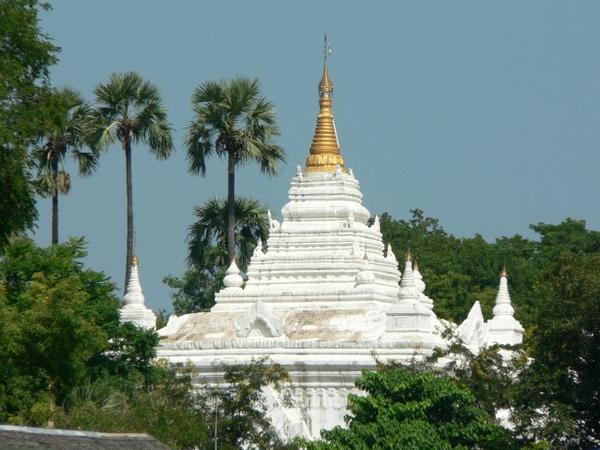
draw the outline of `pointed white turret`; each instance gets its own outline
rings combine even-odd
[[[374,284],[376,280],[375,273],[373,272],[373,268],[370,263],[368,257],[367,253],[365,248],[363,263],[360,268],[360,269],[355,278],[356,282],[356,286]]]
[[[390,244],[388,242],[386,253],[386,259],[391,262],[396,266],[397,266],[397,262],[398,263],[395,255],[392,249]]]
[[[145,304],[145,299],[140,282],[138,269],[139,263],[138,258],[134,256],[131,262],[131,272],[125,295],[123,299],[123,306],[120,310],[120,320],[122,323],[127,322],[131,322],[140,327],[145,328],[150,328],[154,329],[156,325],[156,316],[151,309],[147,308]]]
[[[379,338],[383,341],[397,341],[420,342],[421,349],[431,349],[438,346],[444,345],[438,335],[434,335],[434,315],[432,311],[423,305],[419,300],[420,294],[417,287],[412,265],[410,249],[406,256],[405,266],[400,284],[399,297],[399,303],[395,305],[386,312],[386,332]]]
[[[425,284],[423,280],[423,278],[419,270],[418,261],[416,258],[415,261],[413,268],[413,275],[415,279],[415,284],[419,293],[424,293],[426,285]]]
[[[424,293],[426,286],[425,282],[423,281],[423,277],[419,270],[418,262],[415,257],[415,263],[413,269],[413,275],[415,279],[415,283],[417,290],[419,293],[419,301],[425,306],[430,309],[434,308],[433,307],[433,300],[426,295]]]
[[[399,293],[399,298],[401,301],[406,300],[418,300],[419,294],[415,281],[415,279],[412,267],[411,255],[409,250],[406,257],[405,266],[402,276]]]
[[[371,227],[375,232],[380,233],[380,220],[379,215],[376,215],[374,219],[374,221]]]
[[[485,322],[479,301],[476,301],[472,307],[466,319],[457,327],[456,334],[473,353],[478,353],[481,347],[486,344],[486,331]]]
[[[259,258],[262,256],[264,256],[264,252],[263,243],[261,238],[259,238],[256,246],[254,249],[253,254],[253,258]]]
[[[226,276],[224,278],[223,282],[226,289],[241,290],[243,285],[244,281],[237,266],[235,259],[233,259],[231,263],[226,272]]]
[[[502,344],[511,345],[520,344],[523,339],[523,327],[514,317],[514,309],[511,304],[510,294],[508,288],[506,267],[504,267],[500,276],[499,288],[493,313],[493,318],[487,323],[488,327],[488,344]]]

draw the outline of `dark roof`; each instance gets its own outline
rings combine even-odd
[[[59,449],[63,450],[80,449],[100,449],[165,450],[170,448],[147,434],[111,433],[104,433],[84,431],[37,428],[6,425],[0,425],[0,449],[4,450],[15,449]]]

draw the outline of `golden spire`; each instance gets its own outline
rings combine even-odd
[[[139,262],[138,256],[134,255],[131,260],[131,265],[134,266],[138,266]]]
[[[502,277],[507,277],[508,275],[506,265],[506,263],[504,263],[503,268],[500,275]]]
[[[412,259],[411,249],[409,245],[406,255],[406,261],[411,261]]]
[[[327,35],[325,32],[324,37],[324,62],[322,78],[319,84],[319,105],[320,109],[318,114],[316,127],[310,149],[310,154],[306,162],[307,172],[333,172],[336,166],[344,167],[344,162],[340,154],[340,149],[336,131],[332,108],[332,95],[334,88],[333,83],[330,78],[327,66],[327,56],[330,51],[327,40]]]

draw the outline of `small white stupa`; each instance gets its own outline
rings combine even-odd
[[[419,270],[418,261],[416,258],[415,261],[413,271],[416,287],[419,293],[419,301],[425,306],[430,309],[433,309],[433,300],[425,294],[426,285],[421,274]]]
[[[494,345],[515,345],[523,343],[523,334],[524,330],[522,326],[514,317],[514,309],[512,306],[508,288],[508,277],[506,266],[504,266],[500,275],[500,282],[495,305],[493,312],[493,318],[485,322],[479,302],[475,302],[466,319],[457,327],[456,334],[472,352],[477,353],[482,347]]]
[[[148,329],[155,329],[156,323],[156,316],[152,310],[145,305],[145,299],[139,278],[139,260],[135,255],[131,262],[131,272],[125,295],[123,299],[123,305],[120,311],[120,320],[122,323],[131,322],[140,327]]]
[[[500,282],[495,304],[493,311],[493,318],[487,322],[488,332],[488,336],[487,340],[489,344],[503,344],[514,345],[522,343],[524,330],[522,326],[514,317],[515,310],[512,306],[508,286],[506,266],[504,266],[500,276]]]

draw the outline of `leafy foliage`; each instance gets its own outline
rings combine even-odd
[[[352,414],[347,417],[348,429],[337,427],[328,431],[322,431],[322,441],[307,444],[307,449],[383,449],[418,448],[443,449],[464,448],[507,449],[510,441],[505,431],[498,426],[486,412],[476,406],[475,398],[467,389],[457,386],[453,381],[430,372],[409,371],[397,366],[380,366],[376,372],[364,372],[355,384],[367,395],[349,395],[349,406]]]
[[[253,162],[259,163],[262,171],[271,175],[276,173],[277,163],[284,160],[284,150],[272,142],[274,137],[280,135],[276,120],[274,105],[261,96],[259,83],[257,79],[252,80],[241,77],[226,81],[209,81],[204,83],[195,90],[192,99],[194,119],[189,125],[186,144],[190,171],[196,174],[204,175],[206,171],[206,159],[214,155],[221,157],[232,157],[237,165]]]
[[[169,275],[162,281],[176,291],[171,295],[175,314],[179,315],[206,310],[214,305],[214,295],[221,288],[227,265],[226,236],[227,206],[225,200],[211,199],[195,209],[197,221],[190,226],[188,237],[188,262],[190,269],[180,278]],[[268,236],[269,227],[266,208],[257,200],[250,198],[236,198],[235,233],[238,262],[241,271],[245,270],[259,239],[265,242]]]
[[[151,152],[159,159],[166,159],[173,151],[172,130],[158,90],[152,83],[143,80],[141,76],[133,71],[125,73],[113,73],[106,84],[99,84],[95,90],[96,99],[98,104],[94,112],[93,124],[95,128],[95,135],[93,141],[99,149],[106,149],[110,144],[118,142],[124,147],[128,144],[142,143],[146,144]]]
[[[175,368],[163,363],[158,363],[152,367],[154,374],[151,382],[141,389],[134,379],[120,378],[116,379],[104,378],[77,387],[70,394],[68,407],[58,408],[52,417],[57,427],[93,430],[107,432],[146,432],[173,448],[209,448],[208,428],[202,407],[203,399],[192,389],[191,378],[193,373],[190,367]]]
[[[533,360],[521,378],[521,393],[517,416],[518,432],[521,436],[536,440],[546,440],[552,447],[569,448],[594,448],[600,445],[600,386],[598,382],[600,371],[600,253],[579,253],[580,248],[589,249],[590,239],[577,232],[575,239],[566,239],[557,227],[552,227],[545,235],[547,240],[558,238],[551,253],[557,255],[557,259],[545,270],[538,286],[539,294],[545,300],[538,305],[535,326],[529,344]],[[575,240],[579,244],[572,247]]]
[[[44,125],[47,115],[44,99],[48,93],[48,81],[49,67],[58,61],[56,55],[59,50],[40,29],[38,13],[40,9],[48,9],[47,4],[34,0],[0,0],[0,65],[2,69],[0,75],[0,218],[0,251],[11,235],[22,232],[32,227],[37,217],[34,194],[30,177],[27,151]]]
[[[136,373],[147,374],[157,340],[156,333],[120,326],[118,318],[119,301],[113,295],[114,285],[102,274],[84,268],[79,261],[85,254],[82,240],[72,240],[65,244],[53,246],[45,249],[37,247],[29,240],[17,240],[6,247],[6,252],[0,263],[0,361],[0,421],[19,423],[41,423],[48,418],[54,403],[62,403],[74,387],[101,376]]]
[[[216,247],[217,252],[211,253],[210,258],[218,267],[227,265],[226,252],[226,238],[227,206],[226,201],[218,199],[212,199],[195,208],[194,213],[197,219],[189,228],[188,241],[188,263],[198,268],[205,267],[206,259],[205,253]],[[257,199],[237,197],[235,201],[235,221],[234,228],[237,253],[237,261],[241,269],[245,270],[259,239],[265,242],[268,236],[269,225],[267,217],[267,209]]]
[[[70,191],[70,175],[64,171],[64,162],[68,151],[78,164],[79,172],[86,176],[91,175],[97,167],[97,159],[94,153],[81,151],[89,137],[89,122],[92,109],[88,103],[83,100],[80,93],[70,88],[64,88],[60,90],[53,90],[46,100],[50,106],[51,116],[46,127],[41,133],[39,140],[40,145],[33,149],[33,157],[40,176],[38,181],[41,193],[47,195],[57,192],[65,194]],[[60,172],[54,174],[52,168],[54,161],[60,168]]]
[[[212,389],[212,398],[206,405],[209,411],[209,417],[217,417],[217,433],[219,446],[222,450],[244,448],[271,449],[283,445],[272,428],[266,416],[267,411],[263,389],[267,387],[282,392],[286,404],[291,405],[291,398],[288,390],[284,388],[284,383],[291,381],[288,374],[280,365],[264,358],[254,359],[247,365],[238,365],[224,366],[224,378],[227,389]],[[210,432],[214,435],[214,423]]]
[[[259,359],[245,366],[223,366],[226,389],[212,389],[207,386],[199,390],[194,388],[192,381],[196,374],[192,366],[176,366],[160,361],[153,366],[154,377],[140,390],[134,378],[131,383],[124,383],[125,378],[114,379],[103,378],[93,383],[80,386],[73,390],[69,398],[69,406],[57,409],[54,415],[55,424],[60,427],[91,429],[108,432],[147,432],[173,448],[213,448],[215,435],[220,449],[237,449],[242,448],[271,449],[284,447],[272,430],[265,416],[266,409],[262,389],[269,386],[275,389],[281,389],[281,383],[288,380],[288,375],[281,367],[265,359]]]
[[[97,155],[93,153],[82,150],[89,138],[89,128],[91,112],[91,107],[83,99],[79,93],[67,87],[61,90],[54,90],[46,98],[51,114],[44,130],[39,134],[39,145],[34,148],[32,154],[38,173],[36,185],[40,194],[52,197],[52,244],[58,243],[58,194],[69,194],[71,186],[71,177],[64,167],[64,162],[68,153],[77,161],[80,174],[86,176],[91,175],[97,168]]]
[[[222,250],[214,246],[205,250],[203,254],[204,260],[203,266],[192,267],[185,272],[181,278],[176,277],[171,275],[164,277],[163,282],[171,288],[175,290],[171,295],[174,312],[177,316],[194,312],[206,311],[214,305],[215,301],[215,294],[222,286],[223,279],[225,275],[226,266],[215,265],[215,263],[222,254]]]
[[[381,228],[384,241],[389,242],[396,255],[404,254],[409,247],[418,258],[420,270],[427,285],[427,295],[435,300],[434,310],[441,317],[460,323],[466,316],[471,306],[476,300],[480,301],[484,315],[490,318],[497,289],[499,270],[505,262],[508,267],[512,302],[520,321],[530,331],[536,319],[536,307],[543,301],[538,292],[531,289],[539,282],[543,270],[563,252],[572,251],[587,253],[598,252],[600,248],[600,232],[586,230],[585,221],[567,219],[558,225],[538,224],[530,227],[541,236],[539,241],[530,240],[518,235],[496,239],[494,243],[488,243],[479,235],[469,238],[458,238],[446,232],[436,219],[426,217],[421,209],[411,210],[412,216],[411,220],[394,220],[386,213],[381,214]]]

